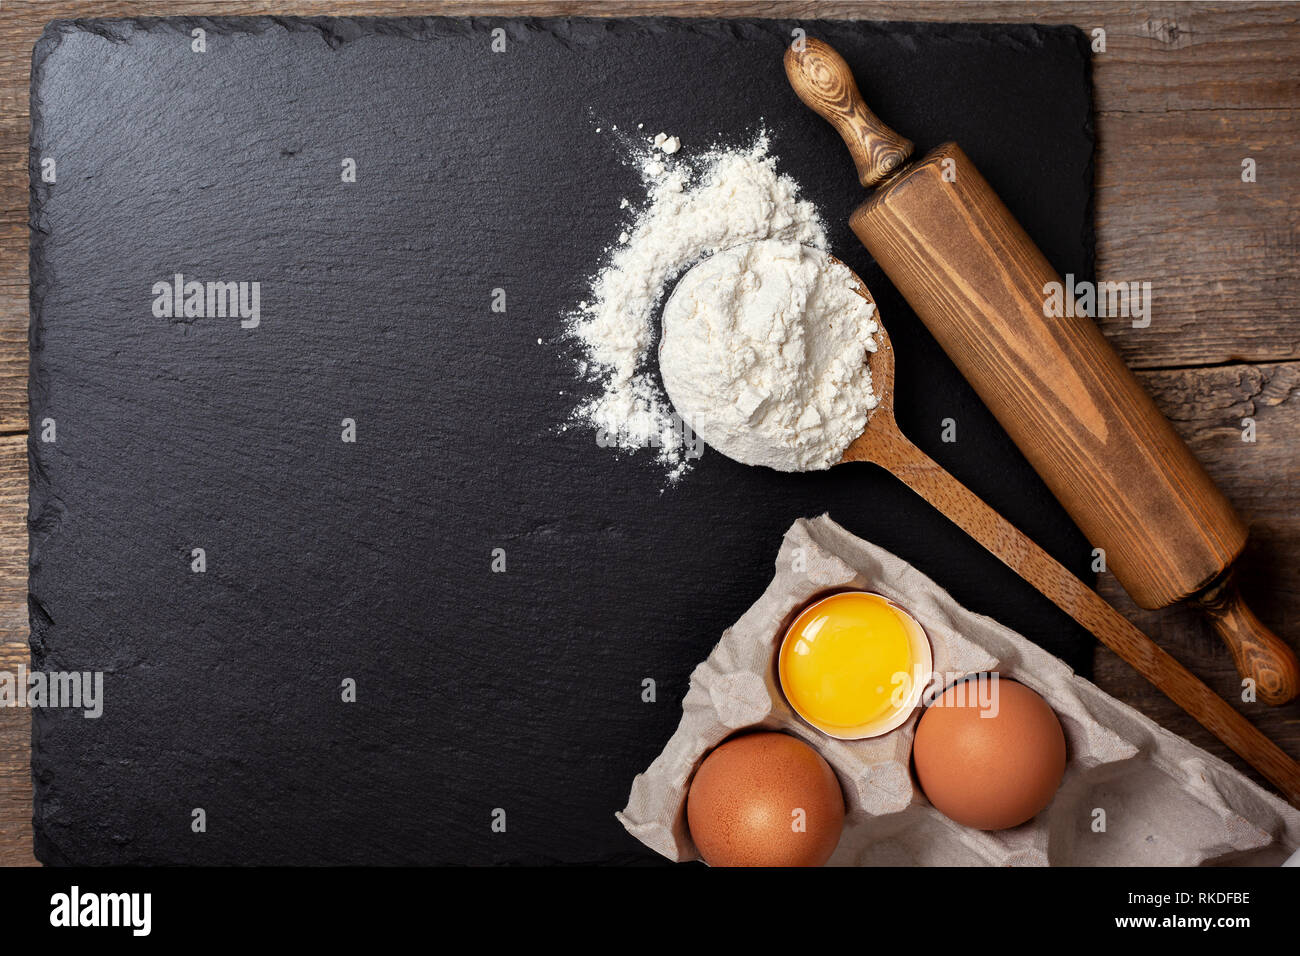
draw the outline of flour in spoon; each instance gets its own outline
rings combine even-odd
[[[777,172],[766,135],[761,133],[750,146],[737,149],[714,148],[693,161],[675,136],[646,141],[632,156],[640,171],[647,198],[629,220],[611,224],[612,243],[605,266],[591,279],[587,297],[567,319],[568,331],[583,353],[582,370],[597,390],[575,410],[575,421],[593,429],[599,444],[630,452],[648,449],[665,465],[670,481],[680,477],[690,465],[694,438],[666,399],[655,366],[657,314],[671,281],[711,253],[754,240],[775,238],[825,249],[825,230],[813,204],[800,198],[796,181]]]
[[[855,291],[857,280],[851,270],[817,250],[785,240],[765,240],[720,252],[693,268],[678,284],[664,310],[660,354],[662,381],[676,410],[711,447],[735,460],[787,472],[826,469],[839,461],[848,445],[864,431],[870,413],[880,401],[873,391],[867,358],[877,349],[875,307]]]

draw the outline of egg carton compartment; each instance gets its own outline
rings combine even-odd
[[[634,779],[627,806],[616,815],[630,833],[659,854],[676,861],[700,859],[686,826],[685,801],[692,775],[707,753],[742,729],[786,732],[808,743],[828,761],[840,780],[846,807],[844,831],[829,865],[1128,865],[1279,864],[1300,847],[1300,813],[1223,762],[1163,728],[1077,675],[1061,660],[993,620],[965,609],[929,578],[898,557],[850,534],[826,516],[797,521],[785,535],[771,584],[693,672],[678,728],[650,767]],[[795,715],[779,687],[775,659],[786,628],[809,601],[844,588],[876,592],[906,608],[925,630],[932,647],[935,671],[946,683],[992,670],[1032,688],[1046,700],[1060,720],[1068,746],[1066,772],[1053,802],[1029,822],[1005,831],[980,831],[950,821],[928,803],[910,771],[912,742],[921,711],[919,706],[902,726],[877,738],[848,742],[825,736]]]

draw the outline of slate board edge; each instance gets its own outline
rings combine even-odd
[[[41,227],[41,205],[51,188],[40,180],[41,103],[38,95],[47,59],[70,32],[88,32],[112,42],[125,42],[132,32],[162,30],[186,34],[196,26],[217,34],[262,33],[272,29],[318,33],[331,49],[369,35],[392,35],[424,40],[470,35],[482,29],[504,27],[517,38],[531,32],[548,32],[570,42],[621,32],[669,27],[711,35],[741,37],[751,30],[787,35],[794,26],[812,27],[821,22],[873,33],[906,34],[921,29],[929,36],[961,41],[967,38],[1033,45],[1044,34],[1071,35],[1081,54],[1090,103],[1092,90],[1090,50],[1085,33],[1071,25],[975,23],[943,24],[903,21],[845,20],[794,20],[761,18],[707,19],[667,17],[606,18],[418,17],[309,17],[244,16],[238,17],[163,17],[58,19],[48,22],[32,53],[30,96],[29,181],[30,196],[29,297],[29,511],[28,515],[29,559],[28,600],[32,670],[42,669],[45,659],[44,636],[53,622],[39,598],[40,551],[44,540],[57,533],[65,508],[47,480],[39,434],[48,391],[41,365],[42,305],[50,273],[44,254],[45,233]],[[38,709],[32,715],[32,753],[34,853],[47,865],[73,862],[51,843],[35,812],[43,789],[36,765],[43,716]],[[1083,236],[1090,276],[1095,270],[1094,189],[1089,191]],[[1085,122],[1084,134],[1091,145],[1087,169],[1090,183],[1095,177],[1095,132],[1091,110]]]

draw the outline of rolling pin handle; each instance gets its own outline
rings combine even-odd
[[[785,70],[792,87],[801,101],[832,124],[848,146],[863,186],[871,189],[902,166],[913,152],[913,143],[886,126],[864,103],[849,66],[832,47],[817,39],[806,37],[789,46],[784,57]]]
[[[1300,664],[1293,650],[1256,617],[1243,600],[1234,572],[1230,569],[1196,599],[1215,629],[1231,650],[1234,660],[1241,675],[1254,681],[1257,699],[1269,705],[1280,705],[1293,700],[1300,691]]]

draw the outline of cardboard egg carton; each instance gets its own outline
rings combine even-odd
[[[786,534],[769,587],[693,672],[679,727],[650,767],[635,778],[627,806],[617,816],[630,833],[656,852],[675,861],[699,859],[684,818],[689,781],[702,759],[726,738],[743,729],[781,730],[806,741],[825,757],[840,778],[846,805],[845,829],[830,865],[1179,865],[1226,864],[1278,865],[1300,847],[1300,813],[1220,760],[1161,727],[1073,673],[1062,661],[991,619],[966,610],[933,581],[896,556],[855,537],[826,517],[797,521]],[[950,821],[928,803],[910,771],[910,753],[920,707],[903,726],[879,738],[845,742],[822,735],[793,713],[777,684],[775,658],[785,629],[807,602],[829,591],[846,588],[870,590],[898,602],[922,624],[932,644],[935,671],[949,683],[965,675],[995,670],[1041,693],[1060,719],[1067,742],[1067,769],[1053,803],[1028,823],[1005,831],[983,832]]]

